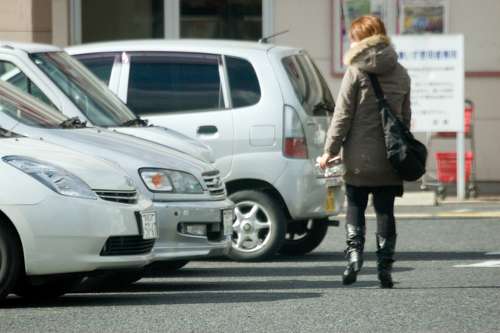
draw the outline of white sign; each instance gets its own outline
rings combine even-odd
[[[407,69],[412,81],[411,94],[412,118],[412,132],[461,132],[464,128],[464,40],[463,35],[405,35],[403,36],[393,36],[392,40],[399,56],[399,62]]]

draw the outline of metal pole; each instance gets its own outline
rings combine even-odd
[[[465,200],[466,189],[465,168],[465,141],[464,130],[457,132],[456,138],[457,166],[457,200]]]

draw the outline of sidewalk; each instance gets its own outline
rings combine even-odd
[[[443,201],[435,201],[429,194],[433,192],[407,192],[403,201],[398,199],[395,209],[395,214],[397,219],[463,219],[498,219],[500,223],[500,196],[485,196],[469,200],[459,201],[454,197],[448,197]],[[366,218],[375,218],[375,214],[372,206],[370,205],[367,210]],[[340,217],[345,218],[345,211]]]

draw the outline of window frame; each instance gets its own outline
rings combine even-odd
[[[175,39],[180,38],[180,0],[164,0],[164,38]],[[68,41],[70,45],[81,44],[82,42],[82,0],[70,0],[69,5],[69,20],[70,24],[69,31],[69,39]],[[269,36],[275,33],[275,13],[276,13],[274,0],[262,0],[262,32],[263,36]]]
[[[152,114],[148,113],[140,113],[141,116],[156,116],[164,114],[200,113],[209,112],[222,112],[230,110],[232,106],[227,73],[223,55],[212,53],[194,52],[172,51],[130,51],[132,52],[125,52],[127,61],[123,62],[124,57],[122,55],[122,69],[126,74],[126,78],[121,81],[119,91],[124,91],[126,92],[125,96],[119,95],[128,105],[128,101],[130,78],[130,72],[134,56],[174,56],[191,57],[194,59],[198,59],[205,56],[214,57],[217,59],[219,77],[222,90],[223,108],[197,109],[173,111]],[[135,113],[140,114],[139,113],[133,110]]]

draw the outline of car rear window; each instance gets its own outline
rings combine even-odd
[[[127,105],[138,114],[152,114],[169,112],[215,110],[225,108],[221,82],[219,72],[219,57],[214,55],[176,54],[138,55],[131,55],[131,61]]]
[[[254,69],[250,62],[244,59],[236,57],[226,56],[225,59],[229,80],[231,95],[232,105],[234,108],[241,107],[250,106],[258,103],[261,96],[261,92],[258,79]]]
[[[283,58],[282,62],[297,97],[307,113],[313,116],[326,116],[333,112],[334,106],[334,101],[330,91],[323,77],[312,60],[305,54],[298,54]]]

